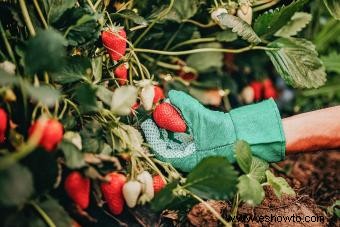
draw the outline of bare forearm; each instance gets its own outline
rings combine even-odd
[[[292,117],[286,118],[282,120],[283,126],[284,131],[286,139],[286,154],[292,153],[313,151],[325,149],[340,148],[340,106],[338,106],[310,112],[297,115]]]

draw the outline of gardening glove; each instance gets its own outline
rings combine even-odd
[[[270,162],[277,162],[283,160],[285,156],[285,139],[282,127],[280,115],[275,102],[271,99],[255,104],[249,105],[235,109],[227,113],[209,110],[202,105],[195,99],[183,92],[173,90],[169,92],[169,99],[172,105],[176,107],[180,112],[185,121],[188,128],[186,133],[173,133],[163,129],[159,129],[152,119],[145,120],[141,126],[146,138],[157,158],[163,161],[171,163],[174,167],[186,172],[190,171],[204,158],[210,156],[225,156],[231,163],[235,161],[233,149],[233,145],[236,140],[245,140],[250,144],[253,155]]]

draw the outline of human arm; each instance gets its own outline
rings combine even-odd
[[[290,117],[282,119],[282,123],[285,136],[286,140],[286,154],[324,150],[338,148],[340,147],[340,106],[335,106],[337,107],[332,107],[314,111],[300,114]]]

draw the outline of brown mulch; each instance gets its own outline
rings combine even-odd
[[[296,197],[288,196],[278,199],[270,188],[265,187],[266,197],[260,206],[253,208],[244,204],[238,208],[238,216],[241,217],[247,215],[270,217],[274,216],[271,220],[259,222],[239,221],[234,226],[248,226],[252,227],[269,226],[273,227],[288,226],[340,226],[340,221],[334,217],[330,218],[325,212],[327,207],[333,204],[336,200],[340,199],[340,151],[323,151],[317,153],[293,155],[288,157],[285,161],[278,163],[278,167],[273,169],[276,174],[284,177],[297,193]],[[196,204],[187,215],[188,226],[207,226],[209,227],[220,226],[218,220],[201,204]],[[314,222],[299,222],[297,218],[295,222],[280,221],[280,219],[275,220],[274,217],[283,216],[294,216],[292,215],[303,217],[308,216],[310,217],[315,216],[320,217],[318,221]],[[230,205],[222,201],[208,201],[223,217],[230,213]]]

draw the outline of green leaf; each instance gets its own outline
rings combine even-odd
[[[270,10],[262,14],[256,18],[254,25],[254,30],[259,36],[264,37],[268,36],[273,34],[283,27],[291,18],[294,14],[296,12],[300,10],[309,0],[299,0],[292,2],[290,5],[279,8],[272,10]]]
[[[228,14],[224,13],[217,17],[219,17],[219,24],[223,27],[231,28],[232,32],[236,33],[243,39],[251,43],[259,43],[262,41],[261,40],[254,31],[249,24],[244,21],[238,17]]]
[[[318,58],[318,54],[316,50],[314,45],[309,41],[304,39],[292,38],[281,38],[276,40],[268,45],[269,48],[274,48],[271,50],[266,50],[267,55],[269,56],[279,74],[285,79],[287,83],[288,83],[294,87],[309,88],[314,88],[318,87],[322,85],[326,82],[326,72],[321,60]]]
[[[333,19],[328,20],[325,24],[323,24],[319,31],[315,34],[314,33],[313,42],[319,52],[325,52],[329,49],[333,47],[334,44],[339,43],[340,25],[339,21],[336,20],[332,18]]]
[[[24,63],[25,69],[28,74],[32,75],[46,71],[50,72],[54,72],[58,70],[62,67],[65,62],[65,47],[67,43],[63,36],[57,31],[50,29],[46,29],[48,30],[39,31],[36,36],[30,39],[27,43],[24,54]]]
[[[255,206],[260,204],[263,200],[265,196],[265,193],[263,188],[260,183],[256,180],[247,176],[248,175],[243,175],[239,177],[239,183],[237,184],[238,192],[240,195],[240,199],[245,202],[251,206]]]
[[[252,161],[250,169],[248,176],[252,178],[257,180],[257,181],[261,183],[265,181],[266,177],[265,172],[269,167],[269,164],[265,161],[261,159],[256,157],[252,157]]]
[[[2,69],[0,69],[0,84],[3,86],[11,85],[15,85],[19,83],[20,79],[20,78],[10,74]]]
[[[292,17],[290,21],[279,30],[275,33],[275,36],[283,37],[287,37],[294,36],[304,28],[310,23],[312,19],[312,15],[307,13],[301,12],[296,12]]]
[[[65,12],[67,9],[71,8],[76,5],[76,0],[41,0],[43,6],[45,10],[45,12],[47,16],[47,20],[48,24],[51,24],[58,20]]]
[[[327,8],[330,13],[335,19],[340,20],[340,4],[339,0],[324,0],[324,4],[325,4]]]
[[[59,29],[64,31],[64,35],[68,41],[69,44],[73,46],[89,44],[98,40],[100,34],[100,30],[101,26],[98,22],[99,18],[103,15],[93,14],[87,9],[83,8],[74,8],[67,11],[59,21],[54,26]]]
[[[32,194],[34,190],[33,185],[33,177],[30,171],[25,167],[19,164],[14,164],[8,168],[4,170],[0,171],[0,206],[7,206],[5,207],[14,206],[18,206],[23,204],[29,199]]]
[[[327,213],[331,215],[331,216],[335,216],[334,215],[338,218],[340,218],[340,200],[336,200],[331,206],[327,207]]]
[[[98,87],[97,85],[97,92],[96,94],[99,99],[104,103],[109,106],[111,105],[113,94],[113,92],[103,86],[99,85]]]
[[[52,75],[54,81],[63,84],[71,83],[77,81],[81,80],[86,75],[87,71],[91,69],[91,65],[89,59],[84,57],[76,56],[72,57],[67,57],[65,66],[61,68],[58,72],[51,74],[51,77]]]
[[[278,198],[281,198],[282,194],[292,195],[295,196],[295,192],[286,181],[284,178],[280,177],[275,177],[273,173],[269,170],[268,169],[265,173],[267,178],[267,182],[270,184],[274,191],[274,192]]]
[[[220,69],[223,65],[223,53],[217,52],[207,52],[203,53],[198,53],[190,54],[186,60],[187,65],[195,69],[199,72],[204,72],[208,71],[212,69]],[[221,44],[219,43],[210,43],[208,44],[203,44],[197,45],[197,48],[221,48]]]
[[[73,143],[69,141],[64,139],[59,145],[59,147],[62,151],[64,155],[65,159],[65,163],[67,167],[73,169],[77,169],[86,166],[86,163],[85,163],[83,154]]]
[[[249,144],[245,141],[241,140],[237,140],[234,145],[234,151],[236,156],[236,160],[238,164],[244,173],[248,174],[250,171],[251,166],[252,162],[252,157],[251,150]]]
[[[48,86],[42,85],[38,87],[35,87],[28,83],[29,82],[25,82],[21,84],[23,85],[23,87],[30,97],[36,102],[40,102],[49,107],[53,106],[59,100],[60,96],[60,92],[57,90],[53,88]]]
[[[132,10],[128,9],[125,9],[125,10],[115,13],[110,14],[110,17],[113,19],[117,16],[133,21],[136,24],[146,26],[148,25],[148,22],[141,16],[136,13]]]
[[[196,13],[197,12],[200,1],[198,0],[191,0],[181,1],[177,0],[176,2],[175,0],[173,6],[170,11],[164,18],[165,19],[176,21],[176,22],[181,23],[183,20],[188,19],[194,16]]]
[[[167,184],[165,188],[164,188],[158,193],[156,195],[152,201],[151,204],[151,208],[156,211],[161,211],[176,200],[176,196],[174,195],[173,190],[177,187],[177,183],[176,182],[172,182],[172,183]]]
[[[230,29],[226,29],[228,30],[219,31],[221,32],[217,32],[213,35],[215,36],[217,41],[222,42],[231,42],[237,39],[237,34],[231,31],[233,30]]]
[[[237,173],[227,159],[222,157],[209,157],[202,160],[189,174],[185,183],[182,187],[189,190],[195,194],[205,199],[231,199],[236,191]]]
[[[52,220],[56,227],[57,226],[72,226],[72,220],[68,214],[60,204],[56,200],[51,197],[49,197],[45,200],[44,200],[37,202],[37,204],[46,214]]]
[[[33,201],[26,206],[22,208],[15,211],[10,212],[2,221],[2,223],[5,223],[4,226],[32,226],[36,227],[57,226],[72,226],[74,223],[70,216],[64,209],[56,200],[49,196],[40,196],[44,198],[37,201]],[[52,223],[48,225],[42,216],[37,210],[37,209],[49,218]]]
[[[143,151],[142,144],[144,141],[142,136],[140,132],[135,128],[129,125],[121,125],[121,127],[125,130],[128,137],[127,140],[130,144],[130,146],[132,146],[134,150],[138,150]]]
[[[136,87],[129,85],[118,88],[113,93],[111,104],[111,112],[112,110],[115,114],[122,115],[127,115],[131,112],[131,108],[134,103],[136,102],[137,98],[137,91]]]
[[[335,52],[331,52],[326,56],[321,56],[321,59],[324,64],[327,71],[331,72],[335,72],[340,74],[340,54]]]
[[[79,108],[82,113],[84,113],[96,111],[98,110],[96,95],[96,88],[89,84],[81,84],[75,91],[75,100],[76,98],[78,105],[79,103]]]

